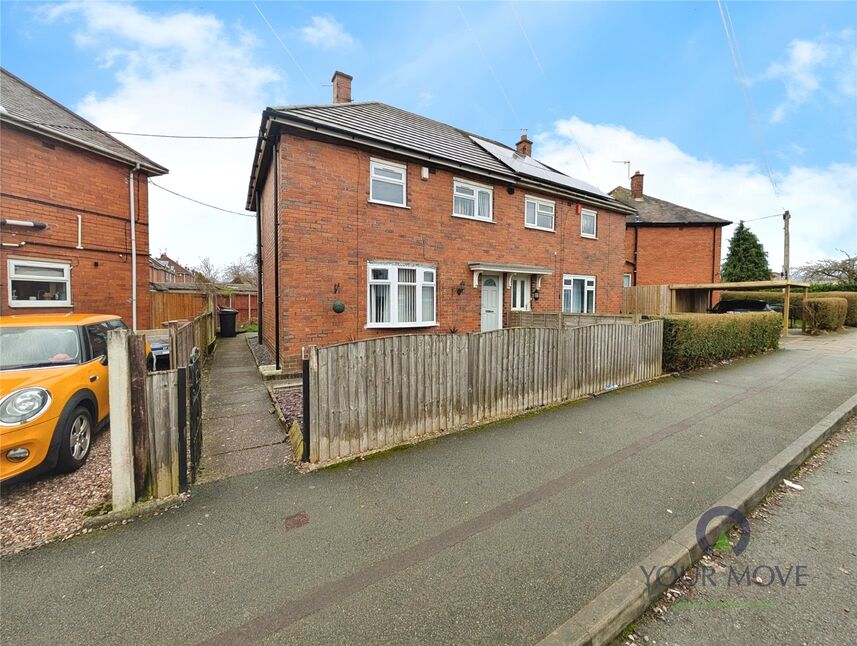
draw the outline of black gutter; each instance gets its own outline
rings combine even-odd
[[[279,150],[279,142],[273,144],[274,166],[275,170],[274,203],[274,287],[275,291],[274,306],[275,360],[275,369],[280,371],[280,320],[281,316],[280,309],[280,300],[279,277],[280,270],[279,257],[279,206],[280,174],[278,148]]]
[[[732,222],[724,221],[720,222],[666,222],[626,222],[626,226],[635,227],[724,227],[733,224]]]

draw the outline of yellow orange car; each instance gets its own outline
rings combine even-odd
[[[0,481],[7,483],[53,470],[70,473],[82,466],[90,452],[93,434],[107,425],[109,417],[107,352],[107,331],[126,327],[118,316],[74,313],[0,316]]]

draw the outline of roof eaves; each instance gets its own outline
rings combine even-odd
[[[93,143],[85,141],[61,131],[52,128],[17,116],[8,112],[1,112],[0,117],[0,122],[7,122],[17,127],[44,135],[69,144],[132,166],[139,166],[150,174],[156,176],[168,174],[168,169],[141,155],[137,159],[130,156],[123,155]]]

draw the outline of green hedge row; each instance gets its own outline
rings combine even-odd
[[[811,293],[820,292],[857,292],[857,283],[818,283],[810,286],[809,290]]]
[[[684,314],[661,317],[664,322],[663,367],[666,372],[683,371],[702,367],[733,358],[750,355],[778,348],[783,319],[776,313],[743,313],[734,315],[694,314]]]
[[[808,333],[815,334],[823,330],[831,331],[839,329],[844,325],[849,308],[849,302],[844,298],[807,298],[803,303],[803,319]]]
[[[843,298],[847,301],[847,310],[845,324],[850,327],[857,327],[857,292],[843,291],[828,291],[824,292],[813,292],[810,297],[814,299]],[[770,304],[782,305],[784,301],[784,294],[779,291],[754,291],[750,292],[730,291],[721,291],[720,296],[721,300],[752,299],[762,300]],[[794,320],[801,319],[803,314],[803,294],[793,292],[790,296],[790,318]]]

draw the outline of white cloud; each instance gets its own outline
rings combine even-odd
[[[852,251],[857,237],[857,165],[833,163],[823,167],[792,166],[776,179],[782,196],[775,198],[766,174],[752,163],[726,165],[693,157],[665,138],[651,139],[616,125],[593,124],[574,117],[556,123],[552,131],[536,136],[536,154],[543,161],[572,175],[589,181],[605,191],[628,184],[625,166],[612,162],[622,159],[632,160],[632,172],[638,169],[645,174],[645,193],[735,222],[781,213],[785,207],[791,211],[791,267],[814,259],[836,255],[836,249],[844,245]],[[747,224],[760,238],[767,251],[772,269],[781,269],[783,255],[782,222],[778,217]],[[591,170],[587,169],[573,140],[575,136]],[[723,254],[733,228],[729,226],[724,232]]]
[[[330,16],[315,16],[310,19],[310,24],[299,29],[303,39],[308,43],[325,49],[329,49],[349,46],[354,44],[355,40],[345,29],[343,25]]]
[[[833,99],[837,93],[849,97],[857,96],[857,50],[855,50],[855,30],[847,29],[834,34],[824,34],[816,40],[794,39],[789,44],[785,60],[773,63],[763,76],[761,80],[778,80],[784,85],[786,97],[772,112],[771,121],[775,123],[782,122],[788,114],[815,97],[820,92]]]
[[[130,4],[81,3],[49,8],[42,16],[49,20],[67,19],[76,27],[75,42],[82,48],[93,51],[100,64],[114,74],[116,86],[106,93],[91,92],[75,108],[84,116],[106,130],[176,134],[194,134],[228,136],[256,134],[268,86],[279,79],[275,71],[255,59],[256,39],[239,26],[227,25],[209,14],[186,11],[162,14],[144,11]],[[170,169],[169,175],[153,180],[173,190],[234,211],[243,211],[255,140],[196,140],[156,139],[126,136],[121,139],[143,154]],[[171,256],[191,266],[206,255],[221,264],[255,250],[255,220],[212,210],[175,197],[150,185],[150,247],[153,254],[166,249]]]

